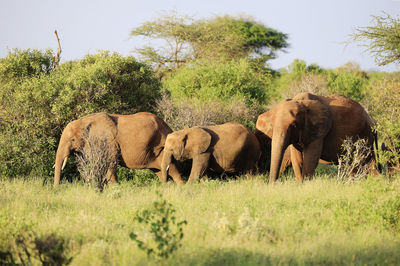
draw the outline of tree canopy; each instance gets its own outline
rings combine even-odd
[[[365,44],[366,50],[374,57],[376,62],[380,65],[386,65],[393,62],[399,64],[400,62],[400,19],[391,17],[390,15],[385,13],[384,16],[373,16],[374,25],[365,27],[361,27],[357,28],[351,36],[352,40],[355,41],[368,42],[368,44]]]
[[[288,47],[287,39],[288,35],[268,27],[249,18],[242,18],[230,16],[217,16],[206,19],[196,20],[187,16],[181,16],[173,13],[171,14],[165,14],[153,21],[146,22],[140,26],[132,30],[130,35],[162,40],[167,44],[157,49],[150,46],[136,49],[142,59],[154,66],[156,70],[177,68],[188,62],[196,62],[204,60],[209,60],[222,62],[246,58],[257,62],[264,65],[268,59],[276,58],[276,52]]]

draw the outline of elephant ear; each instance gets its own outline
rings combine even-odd
[[[326,136],[331,128],[332,124],[332,117],[330,112],[329,107],[317,100],[305,100],[299,101],[304,108],[305,116],[304,127],[301,138],[302,138],[302,142],[306,145],[319,138],[322,138]]]
[[[209,132],[200,127],[194,127],[190,129],[189,129],[187,133],[184,141],[185,145],[185,151],[190,154],[193,155],[200,154],[206,152],[209,147],[211,143],[212,138]]]
[[[276,108],[273,108],[268,111],[260,115],[257,120],[256,124],[256,128],[260,131],[262,132],[269,137],[272,138],[273,129],[273,125],[275,118]]]

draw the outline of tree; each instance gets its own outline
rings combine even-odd
[[[139,27],[133,29],[130,34],[132,36],[141,36],[152,39],[162,39],[166,44],[157,49],[150,46],[146,46],[142,48],[137,48],[136,50],[144,61],[152,65],[155,69],[157,71],[166,66],[173,69],[178,67],[191,59],[190,47],[188,47],[187,41],[190,28],[189,24],[192,20],[192,18],[188,16],[178,16],[175,11],[169,14],[164,14],[154,21],[144,23]]]
[[[368,42],[368,44],[364,44],[366,50],[374,57],[377,64],[382,66],[391,63],[400,63],[400,19],[393,18],[388,14],[384,12],[384,16],[372,16],[374,21],[374,25],[366,27],[358,27],[355,31],[351,36],[352,40],[355,41]]]
[[[157,71],[162,70],[175,69],[189,62],[197,62],[203,60],[210,60],[222,62],[246,58],[257,62],[263,65],[270,59],[275,58],[278,50],[288,47],[287,38],[289,37],[285,34],[256,22],[250,18],[237,18],[230,16],[217,16],[209,19],[197,20],[187,16],[180,16],[175,13],[163,15],[155,21],[147,22],[131,31],[130,36],[141,36],[153,39],[160,39],[168,44],[163,47],[158,49],[148,46],[136,50],[143,59],[154,66]]]

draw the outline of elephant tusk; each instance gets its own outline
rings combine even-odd
[[[166,168],[167,173],[168,172],[170,165],[168,164]]]
[[[55,163],[52,167],[54,169],[56,165]]]
[[[66,157],[63,162],[61,169],[62,171],[65,167],[67,162],[68,157]]]

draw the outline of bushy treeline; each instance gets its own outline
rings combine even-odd
[[[233,60],[224,62],[194,63],[185,65],[170,72],[160,80],[150,67],[132,57],[125,57],[115,53],[101,52],[94,55],[88,55],[82,59],[64,63],[56,68],[53,64],[53,51],[23,50],[13,50],[7,57],[0,59],[0,173],[3,179],[18,176],[42,176],[50,178],[58,141],[63,128],[70,121],[92,112],[131,113],[142,111],[156,112],[175,130],[196,125],[218,124],[234,120],[253,128],[258,115],[267,110],[270,105],[284,98],[289,98],[302,91],[307,91],[322,95],[338,93],[348,96],[362,103],[369,111],[377,122],[377,128],[387,148],[385,153],[397,167],[400,130],[400,90],[400,74],[370,73],[360,70],[357,64],[351,63],[336,69],[324,69],[315,64],[307,65],[304,61],[296,60],[287,68],[279,72],[270,70],[248,59]]]

